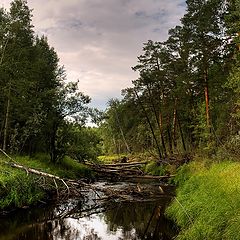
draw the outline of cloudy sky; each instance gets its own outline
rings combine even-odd
[[[33,11],[33,24],[37,33],[47,35],[50,45],[54,47],[57,52],[59,57],[67,72],[68,79],[72,81],[79,80],[79,88],[92,98],[92,106],[104,109],[109,98],[118,97],[120,96],[121,89],[131,86],[131,81],[137,78],[137,74],[132,71],[131,67],[137,64],[137,58],[141,53],[143,43],[150,39],[156,41],[166,40],[169,29],[179,24],[179,19],[183,16],[185,9],[185,0],[28,0],[28,5]],[[10,0],[0,0],[1,5],[8,9]]]

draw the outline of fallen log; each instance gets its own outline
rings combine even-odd
[[[97,169],[102,169],[113,170],[117,170],[122,171],[120,170],[126,171],[130,170],[131,171],[136,171],[136,169],[132,167],[136,167],[139,168],[139,165],[135,166],[123,166],[121,167],[117,166],[113,166],[97,165],[88,165],[89,167]]]
[[[120,178],[136,179],[136,178],[143,179],[160,179],[158,180],[165,179],[175,177],[175,175],[169,175],[159,176],[147,175],[143,175],[143,172],[138,170],[125,170],[124,172],[124,169],[118,170],[112,170],[96,168],[92,168],[93,171],[104,174],[108,174],[112,176],[115,176]],[[131,173],[137,173],[134,175],[131,174]],[[130,173],[128,174],[126,173]]]
[[[124,163],[107,164],[101,164],[98,166],[103,166],[104,168],[104,166],[108,167],[121,166],[129,166],[127,167],[131,166],[135,166],[144,165],[148,163],[148,161],[144,161],[146,162],[138,162]]]
[[[50,178],[62,181],[64,181],[63,179],[55,175],[46,173],[47,172],[43,172],[38,170],[23,166],[23,165],[18,164],[9,162],[6,162],[4,163],[14,168],[16,168],[24,170],[28,173],[32,173],[37,175]]]
[[[71,195],[70,194],[83,197],[85,195],[81,194],[90,190],[94,192],[98,198],[102,198],[98,193],[100,192],[112,199],[121,199],[121,197],[126,200],[126,195],[128,199],[135,197],[148,197],[153,195],[157,196],[163,194],[159,186],[158,191],[153,194],[151,190],[144,190],[138,186],[133,187],[135,188],[121,190],[121,189],[118,190],[113,187],[102,186],[98,186],[91,184],[86,183],[82,180],[64,179],[60,177],[53,174],[47,173],[42,171],[27,167],[16,162],[9,156],[5,154],[11,161],[7,162],[6,160],[4,163],[14,168],[17,168],[26,171],[27,174],[31,173],[40,176],[39,180],[47,178],[52,179],[55,185],[56,190],[58,195],[63,197]],[[157,179],[157,180],[174,177],[174,175],[159,176],[141,175],[134,175],[130,172],[128,172],[132,175],[127,175],[122,172],[109,172],[108,170],[107,174],[114,174],[111,176],[115,176],[123,179],[130,178],[135,179],[133,178],[144,179]],[[96,171],[102,171],[100,169],[96,169]],[[58,183],[62,183],[58,187]],[[85,193],[86,197],[89,196]]]
[[[160,179],[158,180],[165,179],[175,177],[175,175],[168,175],[160,176],[144,175],[121,175],[122,178],[133,178],[148,179]]]
[[[128,174],[126,173],[133,174],[140,174],[144,173],[140,170],[134,169],[128,169],[122,168],[124,169],[118,168],[109,168],[93,167],[92,165],[91,169],[96,172],[101,173],[112,174],[110,173],[116,174],[121,173]]]

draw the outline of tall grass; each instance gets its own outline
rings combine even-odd
[[[36,203],[40,199],[44,197],[44,193],[40,187],[36,184],[34,184],[34,180],[33,176],[29,176],[24,172],[20,170],[10,168],[1,164],[2,161],[0,159],[0,209],[20,207],[27,205],[31,205]]]
[[[167,215],[174,220],[181,227],[181,231],[177,238],[179,240],[194,240],[196,239],[201,240],[209,239],[216,240],[220,239],[231,240],[235,240],[240,239],[240,164],[228,162],[216,164],[216,163],[210,166],[207,162],[195,162],[184,166],[178,171],[178,176],[176,180],[179,185],[177,192],[177,197],[167,210]]]
[[[156,161],[150,161],[144,168],[144,172],[146,172],[147,174],[156,175],[160,175],[158,176],[165,175],[167,170],[166,166],[162,165],[158,165]]]

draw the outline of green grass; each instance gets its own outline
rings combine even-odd
[[[3,159],[0,159],[0,209],[13,208],[18,207],[22,207],[26,205],[30,205],[35,204],[38,200],[43,198],[45,194],[40,187],[36,184],[34,184],[34,180],[33,176],[29,176],[24,172],[20,170],[9,167],[3,164]]]
[[[209,239],[216,240],[220,239],[231,240],[236,240],[240,239],[240,164],[231,162],[217,163],[211,165],[206,161],[201,162],[194,162],[181,167],[175,180],[178,184],[177,197],[167,210],[167,215],[174,220],[181,229],[180,233],[176,239],[181,240],[202,240]]]
[[[35,175],[28,174],[24,171],[11,167],[3,163],[9,160],[4,157],[0,155],[0,210],[26,206],[34,204],[45,197],[47,190],[53,191],[54,187],[53,183],[48,185],[48,187],[43,190]],[[75,179],[83,177],[90,177],[92,173],[87,167],[67,157],[62,160],[61,164],[52,164],[47,156],[43,155],[39,155],[34,158],[18,156],[14,157],[14,161],[25,166],[56,175],[62,178],[68,178]]]
[[[50,158],[46,155],[39,155],[41,154],[37,155],[33,158],[31,158],[27,156],[17,156],[13,159],[17,162],[26,166],[49,173],[56,175],[63,178],[72,178],[91,177],[92,173],[90,169],[83,164],[80,163],[68,157],[65,157],[60,163],[54,164],[50,161]]]
[[[111,155],[104,155],[100,156],[97,158],[98,162],[102,163],[100,164],[104,164],[113,163],[118,161],[123,157],[127,155],[122,154],[118,155],[120,154],[113,154]]]
[[[103,164],[118,162],[124,157],[128,157],[130,162],[150,161],[153,161],[157,159],[151,154],[147,152],[142,152],[144,153],[129,153],[106,155],[98,156],[97,161]]]
[[[166,166],[162,165],[158,165],[156,161],[152,161],[150,162],[145,166],[143,170],[148,174],[154,175],[158,175],[160,176],[165,175],[167,170]]]

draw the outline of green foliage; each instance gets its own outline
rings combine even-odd
[[[179,186],[180,186],[186,182],[194,173],[203,172],[207,169],[210,163],[209,160],[204,160],[200,159],[202,160],[194,160],[196,161],[189,163],[191,164],[185,164],[178,168],[177,171],[176,177],[174,179],[174,183]]]
[[[200,239],[215,239],[213,240],[222,239],[239,239],[239,230],[238,226],[240,225],[239,218],[240,200],[239,196],[240,186],[240,164],[238,163],[225,162],[218,164],[209,165],[208,162],[196,162],[183,166],[179,171],[177,181],[179,185],[176,198],[167,210],[167,215],[176,221],[176,223],[181,227],[181,231],[176,239]]]
[[[1,92],[0,97],[0,123],[1,127],[0,144],[4,151],[10,152],[13,154],[22,153],[31,155],[37,152],[49,153],[51,157],[52,162],[56,162],[64,157],[66,153],[66,143],[64,140],[68,134],[65,127],[70,119],[82,125],[86,122],[88,109],[86,105],[90,102],[90,98],[78,90],[78,82],[71,82],[65,83],[66,77],[65,71],[63,67],[59,65],[59,59],[54,49],[49,46],[46,36],[35,36],[31,22],[32,18],[31,11],[27,5],[27,1],[23,0],[13,0],[9,11],[2,8],[0,10],[0,85]]]
[[[68,131],[69,137],[69,141],[68,139],[66,154],[71,157],[79,161],[79,162],[83,162],[87,160],[90,161],[95,161],[97,158],[101,153],[101,140],[99,132],[100,131],[96,128],[84,127],[80,127],[76,125],[72,125]]]

